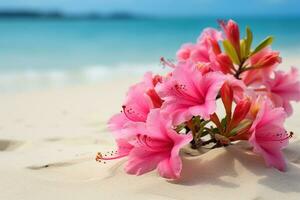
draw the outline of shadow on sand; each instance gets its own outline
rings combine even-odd
[[[300,141],[288,145],[290,146],[284,151],[288,161],[288,167],[287,172],[281,172],[275,169],[267,168],[261,156],[254,154],[246,143],[241,143],[231,146],[225,148],[215,149],[211,152],[208,152],[209,155],[202,155],[197,157],[183,158],[183,168],[181,178],[175,181],[170,181],[170,183],[187,185],[206,184],[218,185],[218,186],[230,188],[236,188],[240,186],[235,183],[222,180],[224,176],[236,178],[238,177],[238,172],[235,166],[236,161],[237,162],[244,167],[239,170],[246,170],[254,174],[259,178],[258,183],[274,190],[287,193],[292,192],[300,193],[300,170],[299,166],[300,160]]]

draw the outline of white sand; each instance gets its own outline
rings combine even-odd
[[[114,141],[105,128],[106,121],[113,113],[118,112],[125,93],[129,85],[136,80],[119,80],[115,82],[107,82],[103,84],[70,88],[52,89],[14,94],[0,94],[0,196],[1,200],[68,199],[98,199],[182,199],[186,200],[191,199],[251,199],[256,200],[267,199],[294,200],[300,200],[300,140],[298,140],[300,132],[300,105],[296,106],[295,113],[286,124],[289,129],[294,131],[295,135],[285,153],[289,161],[287,173],[283,173],[273,169],[266,168],[261,157],[254,155],[246,145],[242,144],[213,150],[200,156],[191,158],[183,158],[183,165],[182,178],[177,181],[168,181],[160,177],[154,172],[139,177],[128,175],[123,171],[124,160],[114,161],[103,164],[94,161],[96,152],[114,150]]]

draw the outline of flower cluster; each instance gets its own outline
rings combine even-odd
[[[287,132],[284,126],[285,119],[292,114],[291,101],[300,101],[300,83],[297,79],[298,73],[297,68],[292,68],[290,72],[277,71],[276,66],[282,62],[278,52],[271,49],[272,37],[268,37],[253,49],[252,46],[253,34],[247,26],[245,38],[241,38],[238,24],[232,20],[219,22],[221,31],[211,28],[205,29],[195,44],[185,44],[177,51],[177,63],[172,63],[162,58],[161,62],[165,65],[170,67],[170,72],[165,75],[154,75],[150,72],[145,74],[143,81],[132,86],[128,92],[122,108],[122,112],[112,117],[109,122],[109,127],[116,141],[119,150],[110,157],[104,156],[100,153],[97,154],[97,161],[128,157],[128,161],[125,168],[126,172],[130,174],[140,175],[156,169],[161,177],[172,179],[180,178],[182,164],[179,152],[184,145],[194,149],[224,147],[246,139],[253,147],[254,152],[263,156],[267,165],[282,171],[286,170],[286,165],[282,150],[287,144],[293,132]],[[217,105],[223,106],[224,114],[216,112]]]

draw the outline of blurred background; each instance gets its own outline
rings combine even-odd
[[[23,91],[48,87],[59,87],[67,85],[86,84],[97,82],[117,77],[139,75],[149,70],[159,71],[162,67],[159,61],[161,56],[171,59],[175,59],[175,53],[183,42],[195,42],[204,27],[218,27],[217,20],[231,18],[238,22],[243,34],[245,26],[249,25],[254,33],[254,39],[256,43],[271,34],[276,38],[272,48],[282,52],[283,65],[300,64],[300,4],[299,0],[231,0],[225,1],[213,0],[86,0],[1,0],[0,5],[0,92]]]

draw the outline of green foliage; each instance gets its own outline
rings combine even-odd
[[[245,48],[245,55],[248,56],[250,54],[252,42],[253,40],[253,35],[249,27],[246,28],[246,33]]]
[[[230,136],[234,136],[235,135],[239,132],[246,128],[252,124],[252,121],[248,119],[246,119],[242,121],[238,126],[231,130],[230,135]]]
[[[253,55],[261,50],[266,47],[272,44],[273,40],[273,37],[270,36],[268,37],[261,42],[254,50],[251,54],[252,55]]]
[[[240,64],[239,56],[238,55],[235,49],[231,43],[227,40],[224,40],[223,42],[223,46],[226,53],[230,58],[232,61],[234,63],[238,65]]]
[[[221,124],[224,130],[226,129],[227,125],[227,117],[225,117],[221,120]]]
[[[240,49],[241,59],[243,60],[247,57],[246,50],[246,39],[242,39],[240,42]]]
[[[177,132],[178,133],[183,130],[186,126],[186,125],[187,124],[183,123],[179,125],[175,128],[176,133]]]

